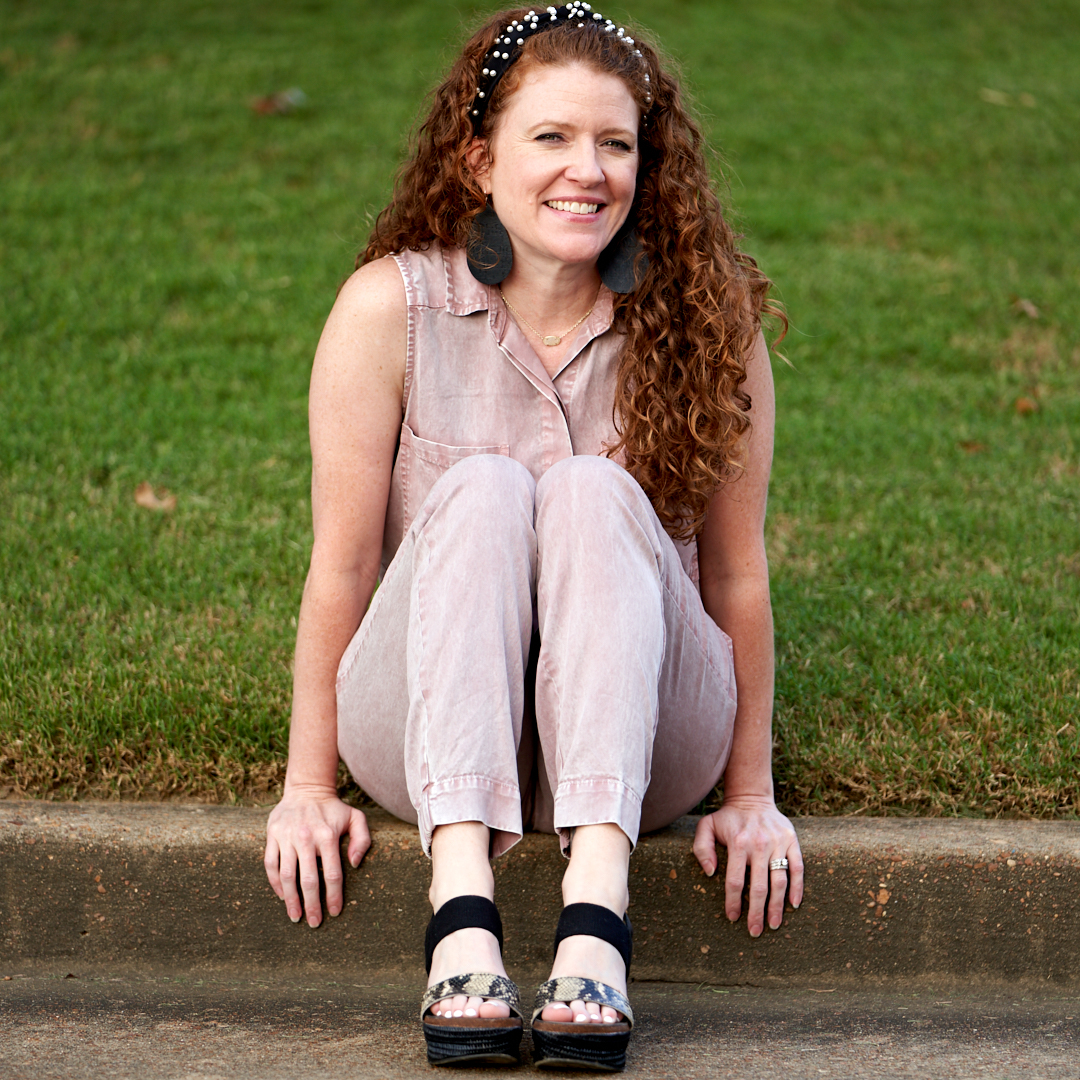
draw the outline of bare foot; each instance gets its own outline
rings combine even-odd
[[[623,831],[611,823],[578,827],[574,833],[571,858],[562,883],[564,905],[584,902],[600,905],[621,916],[629,904],[627,881],[630,843]],[[602,940],[588,935],[575,935],[563,939],[558,948],[550,978],[568,976],[592,979],[604,983],[625,994],[627,979],[626,966],[618,949]],[[545,1007],[541,1014],[542,1020],[566,1023],[616,1023],[625,1019],[616,1009],[578,1000],[565,1003],[555,1002]]]
[[[608,984],[622,993],[626,993],[626,970],[621,954],[611,945],[595,937],[579,935],[566,938],[561,942],[551,972],[551,979],[563,976],[585,977]],[[625,1018],[615,1009],[592,1002],[573,1001],[565,1004],[557,1002],[547,1006],[541,1014],[542,1020],[567,1023],[617,1023]]]
[[[428,982],[429,987],[445,979],[468,972],[484,972],[506,976],[496,937],[487,931],[477,928],[467,928],[448,935],[434,950],[431,972]],[[463,1017],[505,1018],[510,1015],[509,1005],[500,1001],[486,1001],[482,998],[458,995],[436,1002],[430,1010],[436,1016]]]
[[[493,975],[506,975],[508,970],[503,967],[498,942],[494,934],[476,927],[471,927],[448,935],[436,946],[431,961],[431,975],[428,979],[428,985],[433,986],[446,978],[472,971],[489,972]],[[503,1001],[486,1001],[482,998],[470,998],[460,994],[435,1002],[430,1009],[435,1016],[485,1016],[493,1020],[510,1015],[510,1006]]]

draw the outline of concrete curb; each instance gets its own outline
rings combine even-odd
[[[782,928],[756,940],[723,917],[723,872],[709,880],[691,855],[692,818],[642,840],[631,864],[636,979],[729,984],[805,983],[850,986],[886,980],[1024,982],[1059,987],[1080,986],[1080,922],[1075,901],[1080,880],[1080,822],[1050,823],[924,819],[805,818],[796,822],[807,863],[807,896],[799,912],[788,911]],[[377,811],[369,815],[374,845],[358,871],[347,871],[345,911],[316,930],[290,924],[262,875],[261,856],[267,810],[144,804],[54,804],[23,801],[0,803],[0,964],[11,971],[131,965],[197,969],[241,965],[420,979],[429,871],[413,828]],[[510,971],[524,980],[543,977],[559,907],[558,881],[564,868],[553,837],[532,834],[496,863],[497,895],[506,930],[505,954]]]

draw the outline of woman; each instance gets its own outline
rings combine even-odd
[[[636,836],[690,811],[724,775],[724,806],[701,820],[693,848],[706,874],[716,872],[716,842],[727,846],[726,915],[738,919],[745,872],[750,871],[749,933],[781,925],[785,892],[799,906],[803,868],[795,831],[774,805],[771,777],[772,627],[763,528],[773,429],[773,383],[760,325],[769,283],[737,247],[710,186],[699,133],[656,52],[584,5],[500,12],[472,37],[440,88],[394,194],[331,313],[316,354],[310,397],[315,542],[299,620],[289,764],[283,799],[268,820],[267,875],[293,920],[321,921],[317,861],[321,857],[329,914],[341,911],[340,836],[349,832],[348,859],[356,867],[370,843],[363,814],[336,799],[338,753],[366,792],[394,814],[417,823],[432,864],[429,988],[421,1010],[432,1063],[516,1061],[523,1022],[516,989],[505,974],[489,858],[505,852],[527,828],[557,832],[568,861],[552,979],[540,988],[532,1024],[537,1064],[621,1069],[633,1016],[625,994],[630,956],[627,867]]]

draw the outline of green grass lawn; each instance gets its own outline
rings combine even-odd
[[[283,2],[0,0],[0,794],[271,799],[283,776],[295,618],[310,544],[306,394],[310,358],[324,318],[380,205],[422,99],[480,6],[458,3]],[[641,0],[631,11],[677,57],[718,148],[748,246],[776,282],[794,326],[777,363],[779,426],[769,528],[778,645],[777,785],[787,810],[1075,816],[1080,810],[1080,103],[1080,5],[867,0]],[[309,102],[290,116],[257,116],[250,99],[298,86]],[[147,510],[133,500],[140,482],[176,494],[174,511]]]

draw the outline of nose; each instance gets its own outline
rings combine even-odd
[[[580,139],[575,142],[571,160],[568,165],[566,171],[567,178],[583,186],[591,186],[604,182],[605,174],[601,166],[596,147],[591,139]]]

